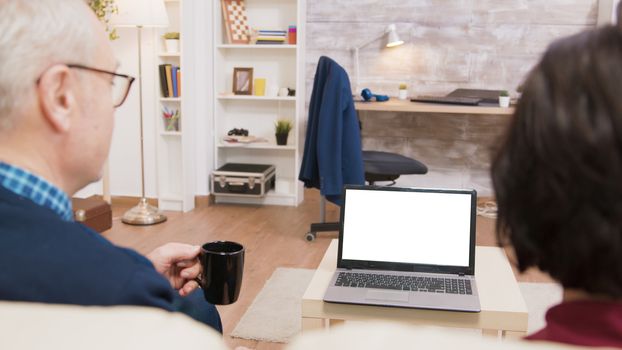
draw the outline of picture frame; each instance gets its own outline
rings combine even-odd
[[[236,95],[252,95],[253,87],[253,68],[241,67],[235,67],[233,73],[233,93]]]

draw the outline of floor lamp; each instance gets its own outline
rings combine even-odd
[[[167,219],[165,215],[161,213],[157,207],[149,205],[145,197],[144,154],[143,125],[142,75],[142,40],[141,36],[143,27],[167,27],[169,24],[168,17],[163,0],[116,0],[116,4],[118,8],[118,13],[111,20],[111,25],[115,27],[132,27],[137,29],[139,81],[140,129],[141,163],[141,198],[138,204],[126,212],[121,219],[123,223],[135,225],[150,225],[160,223]]]

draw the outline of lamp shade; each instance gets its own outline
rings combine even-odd
[[[387,40],[386,47],[393,47],[401,45],[404,43],[399,37],[396,31],[396,27],[395,24],[392,24],[387,27],[386,31],[387,35]]]
[[[168,17],[164,2],[163,0],[116,0],[116,4],[118,8],[118,13],[111,17],[110,24],[115,27],[167,27],[169,23]]]

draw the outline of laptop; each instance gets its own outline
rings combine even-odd
[[[441,104],[458,105],[477,106],[481,101],[481,99],[477,98],[458,97],[440,96],[419,96],[417,97],[411,98],[411,102],[417,102],[430,103]]]
[[[446,97],[455,98],[467,98],[478,99],[480,100],[479,105],[484,106],[490,105],[491,106],[498,106],[499,104],[498,100],[499,96],[502,91],[500,90],[473,89],[464,89],[460,88],[456,89],[447,95]]]
[[[344,204],[341,209],[337,269],[324,296],[325,302],[476,312],[481,311],[474,272],[475,265],[476,190],[427,189],[347,185],[344,189]]]

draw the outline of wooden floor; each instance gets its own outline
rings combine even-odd
[[[218,307],[223,321],[225,342],[231,347],[242,346],[259,349],[282,349],[284,344],[243,340],[229,337],[230,333],[270,276],[277,267],[316,268],[332,238],[337,234],[329,233],[320,236],[312,243],[306,242],[303,237],[312,222],[317,222],[319,217],[319,197],[316,190],[307,190],[305,194],[305,201],[297,207],[224,205],[220,204],[194,210],[188,213],[168,212],[168,222],[154,226],[142,227],[131,226],[121,223],[120,217],[127,207],[121,205],[113,207],[113,228],[103,235],[118,245],[132,248],[144,254],[164,243],[174,241],[199,245],[214,240],[233,240],[246,246],[246,259],[242,291],[239,300],[233,305]],[[477,245],[495,245],[494,232],[494,220],[478,217],[477,226]],[[517,280],[537,282],[550,280],[547,276],[537,271],[530,271],[523,275],[517,275]],[[329,204],[327,211],[327,219],[336,220],[338,216],[338,208]]]

